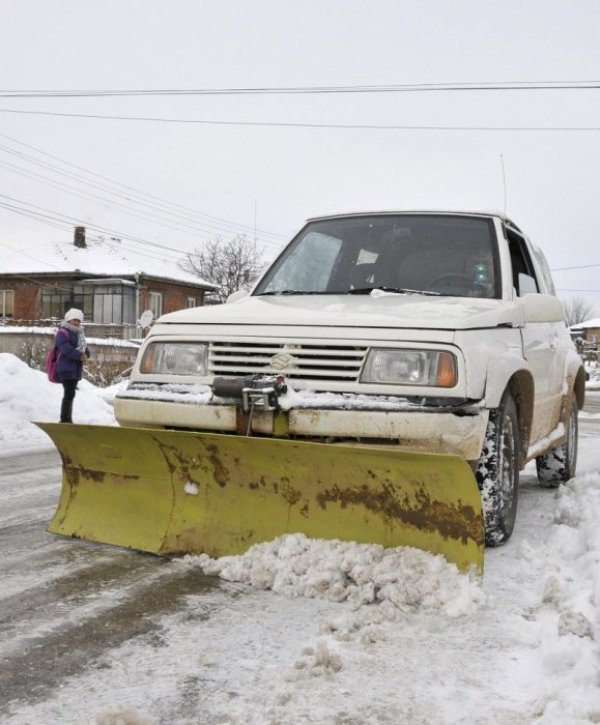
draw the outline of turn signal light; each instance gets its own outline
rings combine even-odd
[[[436,379],[436,384],[441,387],[453,387],[456,383],[456,368],[455,357],[450,353],[441,351],[443,352],[439,352]]]

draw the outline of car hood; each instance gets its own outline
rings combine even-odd
[[[157,321],[157,326],[176,324],[184,326],[193,324],[290,326],[368,328],[409,328],[451,330],[505,326],[517,326],[521,323],[522,313],[519,303],[493,299],[478,299],[428,296],[413,294],[409,295],[375,292],[369,295],[314,295],[252,296],[227,304],[187,309],[165,315]]]

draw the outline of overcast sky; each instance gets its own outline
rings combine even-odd
[[[553,269],[583,265],[599,265],[554,275],[563,296],[582,295],[600,307],[599,177],[600,173],[600,88],[539,89],[540,83],[600,84],[600,4],[596,0],[486,1],[319,0],[267,1],[105,0],[93,3],[76,0],[4,0],[0,17],[0,243],[5,252],[67,238],[75,222],[97,227],[143,254],[158,254],[147,242],[163,245],[162,254],[174,257],[219,234],[248,233],[272,253],[311,216],[348,211],[429,208],[472,210],[503,209],[546,253]],[[55,98],[6,96],[14,91],[72,91],[212,89],[362,87],[530,83],[538,89],[190,95]],[[127,120],[123,117],[174,119],[212,123]]]

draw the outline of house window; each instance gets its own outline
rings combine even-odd
[[[187,296],[186,301],[187,308],[192,308],[196,306],[196,298],[194,297],[188,297]]]
[[[42,319],[60,319],[68,309],[75,306],[72,292],[66,289],[47,288],[42,291]]]
[[[98,324],[135,324],[135,291],[134,286],[126,283],[106,280],[87,281],[80,285],[75,285],[72,290],[47,288],[42,291],[42,317],[58,319],[62,318],[66,310],[73,307],[83,310],[86,322],[92,322]]]
[[[135,291],[133,287],[128,285],[112,283],[108,284],[99,284],[95,283],[83,288],[86,293],[83,297],[88,297],[93,305],[93,322],[99,324],[135,324]]]
[[[162,293],[156,292],[149,292],[149,309],[152,311],[154,319],[156,319],[162,315],[163,309],[163,297]]]
[[[11,290],[0,290],[0,317],[14,317],[14,292]]]

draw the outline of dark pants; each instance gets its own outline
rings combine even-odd
[[[63,389],[63,397],[61,405],[60,422],[65,423],[72,423],[72,415],[73,401],[75,397],[78,381],[79,380],[67,380],[62,381]]]

